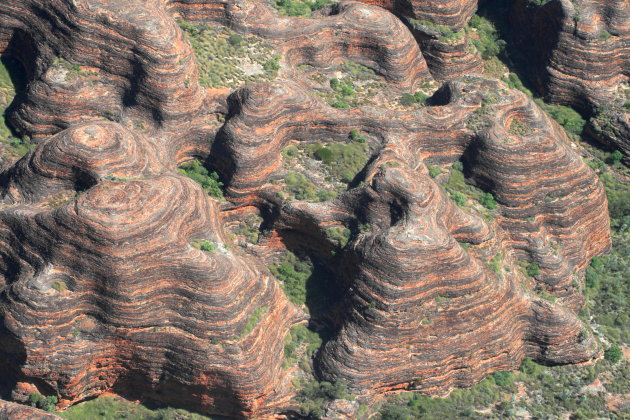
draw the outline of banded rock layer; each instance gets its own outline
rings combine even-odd
[[[18,420],[22,419],[31,420],[60,420],[61,418],[57,416],[32,407],[0,400],[0,420]]]
[[[266,268],[264,254],[295,245],[336,274],[331,280],[343,293],[326,317],[335,332],[314,359],[318,379],[345,380],[353,392],[369,398],[390,390],[413,389],[440,395],[457,386],[469,386],[494,370],[515,368],[524,356],[551,363],[582,363],[600,355],[593,337],[581,337],[581,325],[575,314],[582,300],[578,289],[590,259],[610,247],[605,194],[595,175],[572,150],[564,132],[522,94],[492,80],[465,75],[443,85],[423,108],[402,111],[386,107],[333,108],[315,94],[294,68],[306,63],[324,72],[348,59],[372,68],[394,97],[432,79],[421,51],[408,29],[388,11],[355,2],[342,2],[319,12],[316,19],[280,18],[267,2],[47,0],[0,4],[0,52],[20,59],[29,77],[28,90],[17,98],[10,121],[38,143],[36,148],[1,174],[0,222],[0,370],[8,373],[2,385],[17,400],[33,392],[58,396],[63,407],[112,389],[119,394],[234,417],[258,417],[291,410],[291,372],[282,368],[285,336],[291,326],[307,319],[307,314],[290,302]],[[255,83],[231,92],[200,87],[196,57],[174,18],[211,25],[224,24],[241,33],[258,35],[284,56],[279,81]],[[371,157],[346,190],[324,203],[282,202],[277,181],[286,174],[281,151],[288,145],[312,143],[322,138],[343,143],[354,128],[367,135]],[[448,166],[461,159],[468,181],[495,195],[500,207],[491,217],[481,218],[472,202],[457,207],[427,170],[429,165]],[[251,208],[263,215],[269,234],[258,257],[231,245],[223,224]],[[225,185],[225,202],[209,197],[200,186],[177,171],[178,164],[198,156],[218,170]],[[333,256],[334,245],[325,233],[330,226],[347,227],[353,232],[348,244]],[[529,279],[517,268],[516,259],[538,263],[541,274]],[[558,296],[556,304],[537,297],[536,289]],[[514,120],[524,127],[519,135],[511,134]]]
[[[513,26],[520,28],[513,34],[520,48],[526,53],[530,66],[530,77],[538,89],[552,102],[572,106],[593,117],[590,133],[611,147],[621,149],[627,157],[630,153],[630,126],[627,109],[623,105],[629,100],[625,92],[630,76],[630,10],[626,1],[581,0],[577,1],[553,0],[538,8],[526,0],[519,0],[514,3],[511,14]]]

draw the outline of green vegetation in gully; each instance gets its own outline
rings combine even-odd
[[[463,208],[469,209],[473,208],[468,200],[476,200],[482,207],[475,207],[482,215],[486,219],[492,218],[497,207],[497,203],[491,193],[485,192],[479,188],[466,183],[463,171],[463,163],[458,161],[451,166],[448,180],[443,186],[446,191],[448,196],[459,206]],[[433,174],[438,173],[432,166]]]
[[[272,274],[281,282],[281,286],[290,301],[298,305],[303,305],[306,301],[306,283],[308,279],[312,274],[313,270],[313,265],[307,261],[301,261],[292,252],[287,252],[278,263],[269,267]]]
[[[311,12],[322,8],[335,2],[337,2],[332,0],[317,0],[313,1],[307,0],[275,0],[275,5],[280,15],[284,16],[303,17],[310,17]]]
[[[195,53],[199,67],[199,81],[201,85],[214,88],[225,87],[237,88],[246,84],[264,80],[274,80],[280,68],[280,56],[274,53],[273,49],[260,38],[255,36],[242,36],[224,27],[203,25],[195,25],[181,20],[179,24],[185,33]]]
[[[16,81],[19,89],[24,81],[19,78],[23,76],[23,71],[18,63],[13,60],[4,57],[0,61],[0,142],[4,148],[4,158],[16,159],[26,154],[33,146],[27,138],[14,137],[13,133],[7,123],[6,116],[7,109],[11,104],[16,95]]]
[[[327,311],[336,301],[342,297],[335,275],[320,265],[314,265],[309,259],[301,259],[288,250],[277,262],[269,267],[270,271],[279,281],[282,289],[289,300],[295,304],[303,307],[313,314]],[[341,232],[342,238],[346,234]]]
[[[360,64],[348,61],[339,66],[337,70],[340,76],[329,79],[324,74],[317,72],[309,74],[308,78],[320,85],[316,89],[316,93],[326,101],[330,105],[335,108],[342,109],[348,109],[371,103],[371,98],[386,85],[380,81],[374,70]],[[310,69],[306,65],[305,70]]]
[[[137,404],[115,397],[104,396],[78,404],[69,408],[65,412],[55,413],[66,420],[116,420],[124,419],[145,420],[212,420],[212,417],[189,412],[183,409],[167,408],[151,409],[141,404]]]
[[[211,172],[201,164],[200,160],[193,160],[193,161],[183,164],[179,169],[182,174],[190,178],[202,186],[204,191],[211,196],[219,199],[223,199],[223,190],[222,192],[223,183],[219,181],[219,176],[217,172]]]
[[[327,144],[315,143],[305,146],[306,152],[313,158],[322,162],[330,176],[332,181],[342,182],[347,184],[351,182],[355,177],[365,166],[369,158],[369,150],[364,137],[359,133],[353,130],[350,137],[357,139],[347,143],[339,142],[331,142]],[[352,133],[355,133],[354,137]]]

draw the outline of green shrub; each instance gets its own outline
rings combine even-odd
[[[360,143],[364,143],[367,141],[366,140],[365,136],[362,135],[359,130],[355,129],[351,130],[351,131],[349,136],[352,141],[355,141]]]
[[[318,160],[319,160],[327,164],[331,164],[333,161],[333,153],[330,149],[326,147],[322,147],[314,152],[314,157]]]
[[[320,9],[334,2],[333,0],[317,0],[313,2],[306,0],[276,0],[275,5],[281,16],[290,16],[309,17],[312,11]]]
[[[434,178],[441,174],[442,173],[442,169],[440,167],[428,165],[428,168],[430,177]]]
[[[543,368],[544,367],[534,361],[530,358],[526,356],[523,360],[519,369],[522,372],[527,375],[536,375],[542,371]]]
[[[303,325],[296,325],[291,328],[285,339],[284,356],[285,354],[285,368],[288,368],[292,366],[297,362],[298,356],[298,348],[305,346],[305,355],[310,358],[322,345],[323,341],[319,334],[309,329]]]
[[[488,267],[493,271],[498,274],[500,274],[501,270],[501,264],[502,258],[503,258],[501,253],[498,253],[492,258],[488,264]]]
[[[354,178],[365,166],[369,158],[368,149],[365,143],[357,142],[349,143],[330,143],[326,146],[317,148],[311,155],[316,159],[322,161],[325,165],[327,170],[334,179],[346,183],[351,182]]]
[[[349,229],[336,227],[326,229],[326,236],[331,240],[336,241],[339,247],[342,248],[347,244],[351,235],[351,231]]]
[[[243,42],[243,38],[241,35],[237,34],[231,34],[230,36],[229,34],[228,41],[229,43],[234,46],[238,46]]]
[[[472,41],[484,60],[488,60],[501,54],[506,46],[506,42],[500,38],[498,31],[492,22],[486,18],[478,15],[474,15],[469,22],[469,26],[476,29],[477,34],[479,38]]]
[[[615,345],[612,346],[605,350],[604,354],[604,358],[608,361],[614,364],[618,362],[621,358],[622,357],[622,353],[621,348]]]
[[[511,372],[505,371],[497,371],[492,374],[492,376],[495,382],[498,386],[505,387],[509,385],[513,382],[513,375]]]
[[[55,411],[55,406],[58,402],[58,398],[55,396],[47,396],[45,397],[39,393],[29,394],[29,401],[30,405],[39,409],[49,412]]]
[[[581,135],[586,121],[581,116],[581,115],[571,108],[567,106],[546,104],[540,98],[536,98],[534,101],[546,113],[560,124],[570,136],[574,137]]]
[[[450,194],[450,197],[458,206],[463,207],[467,204],[467,199],[465,195],[458,191],[455,191]]]
[[[308,180],[303,174],[293,171],[289,171],[284,179],[285,183],[286,189],[289,193],[293,194],[294,198],[300,200],[314,200],[316,197],[316,189],[313,183]]]
[[[332,107],[340,109],[349,109],[350,107],[346,102],[340,101],[336,101],[331,104]]]
[[[300,414],[308,418],[320,418],[324,416],[323,407],[325,402],[349,397],[346,386],[343,382],[339,381],[334,383],[310,381],[303,384],[296,396],[296,400],[300,403]]]
[[[497,205],[493,195],[490,193],[482,193],[479,198],[480,203],[485,207],[490,210],[492,210],[496,209]]]
[[[428,97],[429,96],[421,91],[416,91],[413,95],[408,93],[403,94],[399,101],[403,106],[411,106],[415,104],[423,104]]]
[[[616,150],[610,154],[606,160],[606,162],[612,165],[614,165],[620,163],[623,157],[623,154],[618,150]]]
[[[208,194],[216,198],[223,199],[223,193],[222,188],[224,184],[219,181],[219,175],[215,172],[210,172],[198,160],[194,160],[181,166],[180,167],[180,172],[193,180],[202,186],[203,190]]]
[[[197,241],[193,241],[192,246],[202,251],[209,252],[215,252],[216,250],[215,245],[212,243],[208,241],[204,240],[201,240]]]
[[[540,274],[540,268],[537,263],[531,262],[526,265],[525,269],[528,276],[533,277],[534,277]]]

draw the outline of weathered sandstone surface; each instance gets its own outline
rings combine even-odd
[[[575,313],[581,304],[583,273],[591,258],[604,252],[610,245],[606,198],[598,179],[573,150],[563,130],[522,93],[480,76],[451,77],[429,100],[428,105],[416,109],[370,106],[343,109],[332,107],[313,91],[295,68],[307,64],[325,73],[349,59],[372,69],[394,97],[434,80],[414,36],[397,17],[376,6],[346,1],[319,11],[314,18],[283,18],[265,1],[222,1],[27,0],[0,3],[0,52],[21,60],[30,82],[9,117],[13,125],[34,138],[38,146],[0,175],[0,368],[3,390],[22,401],[32,392],[58,396],[61,408],[112,389],[121,395],[234,417],[258,417],[289,410],[293,393],[290,370],[282,369],[285,339],[290,327],[307,319],[309,315],[289,301],[267,268],[264,254],[291,248],[329,268],[342,294],[324,321],[332,325],[333,337],[315,354],[315,370],[320,379],[345,381],[353,392],[369,398],[391,390],[414,389],[435,395],[471,385],[493,371],[516,368],[525,355],[547,363],[579,363],[599,357],[599,345],[583,328]],[[197,24],[225,25],[240,33],[260,36],[283,56],[279,79],[233,90],[203,88],[198,82],[197,58],[175,19],[180,17]],[[285,176],[282,149],[317,141],[346,142],[353,128],[365,133],[371,157],[346,190],[325,202],[283,201],[278,182]],[[458,207],[443,189],[444,177],[429,177],[429,166],[448,167],[461,160],[468,181],[497,198],[497,211],[482,218],[474,203]],[[253,209],[264,218],[266,234],[259,257],[232,245],[223,224]],[[218,171],[225,186],[225,201],[211,198],[199,185],[177,171],[178,165],[196,157]],[[349,243],[333,255],[335,245],[325,232],[330,226],[350,229]],[[540,274],[527,278],[517,264],[528,261],[540,266]],[[199,249],[199,241],[212,244],[213,252]],[[540,294],[558,297],[553,303]]]
[[[57,416],[32,407],[0,400],[0,420],[18,420],[22,419],[27,420],[60,420],[61,418]]]
[[[516,0],[511,12],[512,26],[520,29],[512,31],[519,48],[526,53],[530,66],[529,75],[539,90],[552,102],[572,106],[595,118],[591,121],[591,134],[610,146],[622,150],[627,157],[630,153],[630,127],[628,109],[623,106],[628,100],[626,90],[630,75],[630,9],[626,1],[578,0],[552,0],[539,7],[526,0]]]

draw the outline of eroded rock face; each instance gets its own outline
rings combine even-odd
[[[525,0],[514,1],[511,15],[514,27],[520,28],[513,33],[521,48],[526,52],[531,66],[530,78],[550,101],[572,106],[596,117],[592,122],[593,134],[611,146],[622,150],[627,156],[630,152],[630,132],[627,108],[622,107],[628,100],[625,91],[630,75],[630,32],[629,28],[630,12],[627,2],[619,1],[580,0],[576,1],[555,0],[538,7]]]
[[[267,269],[262,255],[298,241],[301,250],[332,270],[342,295],[329,317],[335,333],[316,356],[315,366],[320,379],[345,380],[353,392],[369,397],[391,390],[414,389],[441,395],[453,387],[469,386],[494,370],[514,369],[525,355],[550,363],[582,363],[600,355],[593,337],[584,337],[575,312],[581,304],[580,283],[589,260],[609,248],[607,205],[602,185],[572,149],[563,131],[521,93],[481,77],[463,76],[443,85],[423,108],[406,110],[388,106],[335,109],[318,97],[295,69],[305,63],[324,72],[348,59],[372,68],[395,97],[433,79],[412,33],[388,11],[356,2],[344,2],[321,11],[315,19],[279,17],[266,2],[162,1],[35,0],[0,4],[0,50],[21,60],[31,81],[10,117],[14,125],[33,136],[38,146],[2,174],[0,218],[0,371],[8,373],[2,385],[20,399],[32,392],[58,395],[62,407],[113,389],[120,394],[235,417],[257,417],[288,410],[293,392],[289,373],[281,367],[288,329],[308,316],[289,301]],[[196,23],[228,25],[241,33],[259,35],[284,56],[279,81],[255,83],[233,91],[200,87],[194,52],[174,19],[177,15]],[[324,202],[282,201],[276,181],[286,173],[281,152],[286,145],[311,143],[321,138],[344,143],[355,127],[367,135],[371,157],[344,193]],[[500,207],[493,217],[483,218],[454,204],[428,171],[429,165],[448,165],[461,159],[468,179],[496,197]],[[246,253],[231,245],[223,222],[252,207],[264,215],[269,239],[260,242],[260,254]],[[219,171],[226,184],[226,201],[213,200],[200,186],[177,171],[177,165],[194,157],[202,158]],[[324,232],[332,225],[353,230],[348,244],[333,256],[334,245]],[[516,265],[518,259],[540,265],[540,275],[528,279]],[[559,298],[555,303],[544,300],[531,291],[537,288]],[[198,250],[199,240],[212,244],[213,251]]]
[[[32,407],[0,400],[0,420],[18,420],[22,419],[31,420],[60,420],[61,417],[54,415]]]

